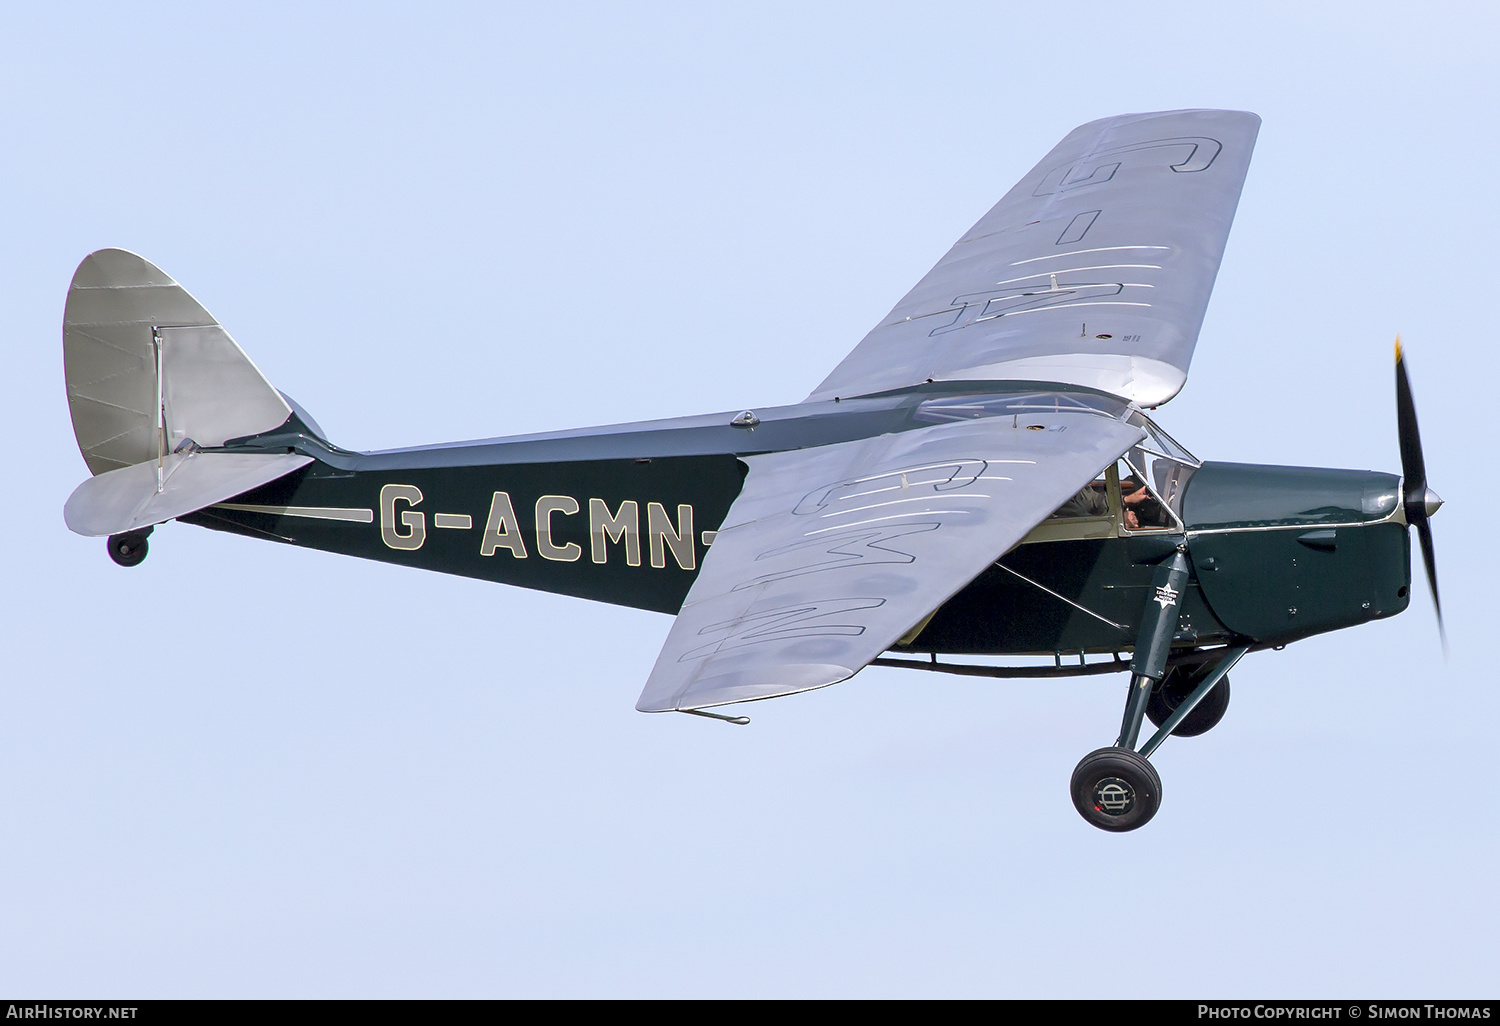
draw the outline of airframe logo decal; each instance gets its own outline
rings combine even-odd
[[[1114,777],[1108,777],[1098,782],[1093,793],[1096,809],[1112,816],[1119,816],[1129,812],[1136,802],[1134,788],[1125,780]]]
[[[1157,588],[1154,598],[1160,605],[1163,610],[1165,610],[1177,602],[1179,592],[1172,588],[1170,583]]]

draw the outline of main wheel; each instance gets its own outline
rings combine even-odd
[[[119,565],[125,567],[133,567],[138,565],[147,557],[149,546],[146,532],[133,532],[108,537],[107,547],[111,559]]]
[[[1152,723],[1160,728],[1214,668],[1213,662],[1196,666],[1171,669],[1149,697],[1146,712]],[[1219,723],[1227,710],[1230,698],[1229,679],[1226,674],[1208,693],[1203,699],[1173,731],[1171,736],[1188,737],[1203,734]]]
[[[1082,759],[1072,775],[1071,794],[1076,808],[1086,821],[1101,829],[1114,832],[1130,831],[1144,825],[1156,814],[1161,802],[1161,782],[1156,770],[1146,759],[1130,749],[1113,747],[1094,751]]]

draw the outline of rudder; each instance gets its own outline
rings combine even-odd
[[[125,250],[103,249],[87,256],[78,267],[69,289],[64,316],[65,378],[72,422],[80,450],[94,478],[75,491],[65,507],[65,520],[78,534],[113,534],[162,522],[278,478],[310,461],[307,457],[199,452],[223,446],[229,440],[269,432],[287,422],[293,411],[219,323],[189,293],[153,264]]]
[[[227,440],[272,430],[286,421],[292,410],[219,323],[184,289],[149,261],[121,249],[104,249],[89,255],[80,263],[69,290],[64,317],[65,378],[75,436],[92,474],[157,459],[180,448],[189,437],[201,448],[220,446]]]

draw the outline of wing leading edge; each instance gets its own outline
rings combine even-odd
[[[1183,385],[1241,191],[1261,119],[1250,112],[1184,110],[1114,117],[1086,124],[1070,134],[980,220],[808,397],[813,401],[867,394],[933,380],[1029,380],[1069,383],[1099,389],[1150,407],[1173,398]]]
[[[1064,410],[945,424],[820,447],[747,457],[750,474],[711,546],[636,707],[645,712],[689,710],[810,690],[848,679],[1022,539],[1026,533],[1145,435],[1140,429],[1106,415]]]

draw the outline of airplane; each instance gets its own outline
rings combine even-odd
[[[1080,760],[1069,787],[1083,820],[1112,833],[1139,829],[1158,812],[1163,788],[1150,757],[1168,737],[1204,734],[1226,714],[1230,671],[1246,654],[1399,613],[1409,605],[1411,527],[1415,527],[1442,631],[1430,521],[1442,501],[1428,486],[1406,365],[1397,339],[1397,419],[1402,474],[1199,461],[1148,415],[1182,389],[1261,121],[1247,111],[1185,110],[1109,117],[1076,128],[982,218],[801,403],[673,419],[373,452],[337,447],[305,409],[271,385],[220,324],[180,285],[142,257],[114,248],[89,254],[74,274],[64,310],[65,375],[74,433],[91,475],[64,505],[69,529],[108,540],[110,558],[124,567],[143,561],[154,525],[173,520],[252,537],[672,614],[676,616],[635,708],[749,723],[718,708],[831,686],[872,665],[1004,678],[1126,673],[1129,681],[1118,738]],[[1041,655],[1051,664],[995,665],[973,657]],[[1158,729],[1140,743],[1145,718]]]

